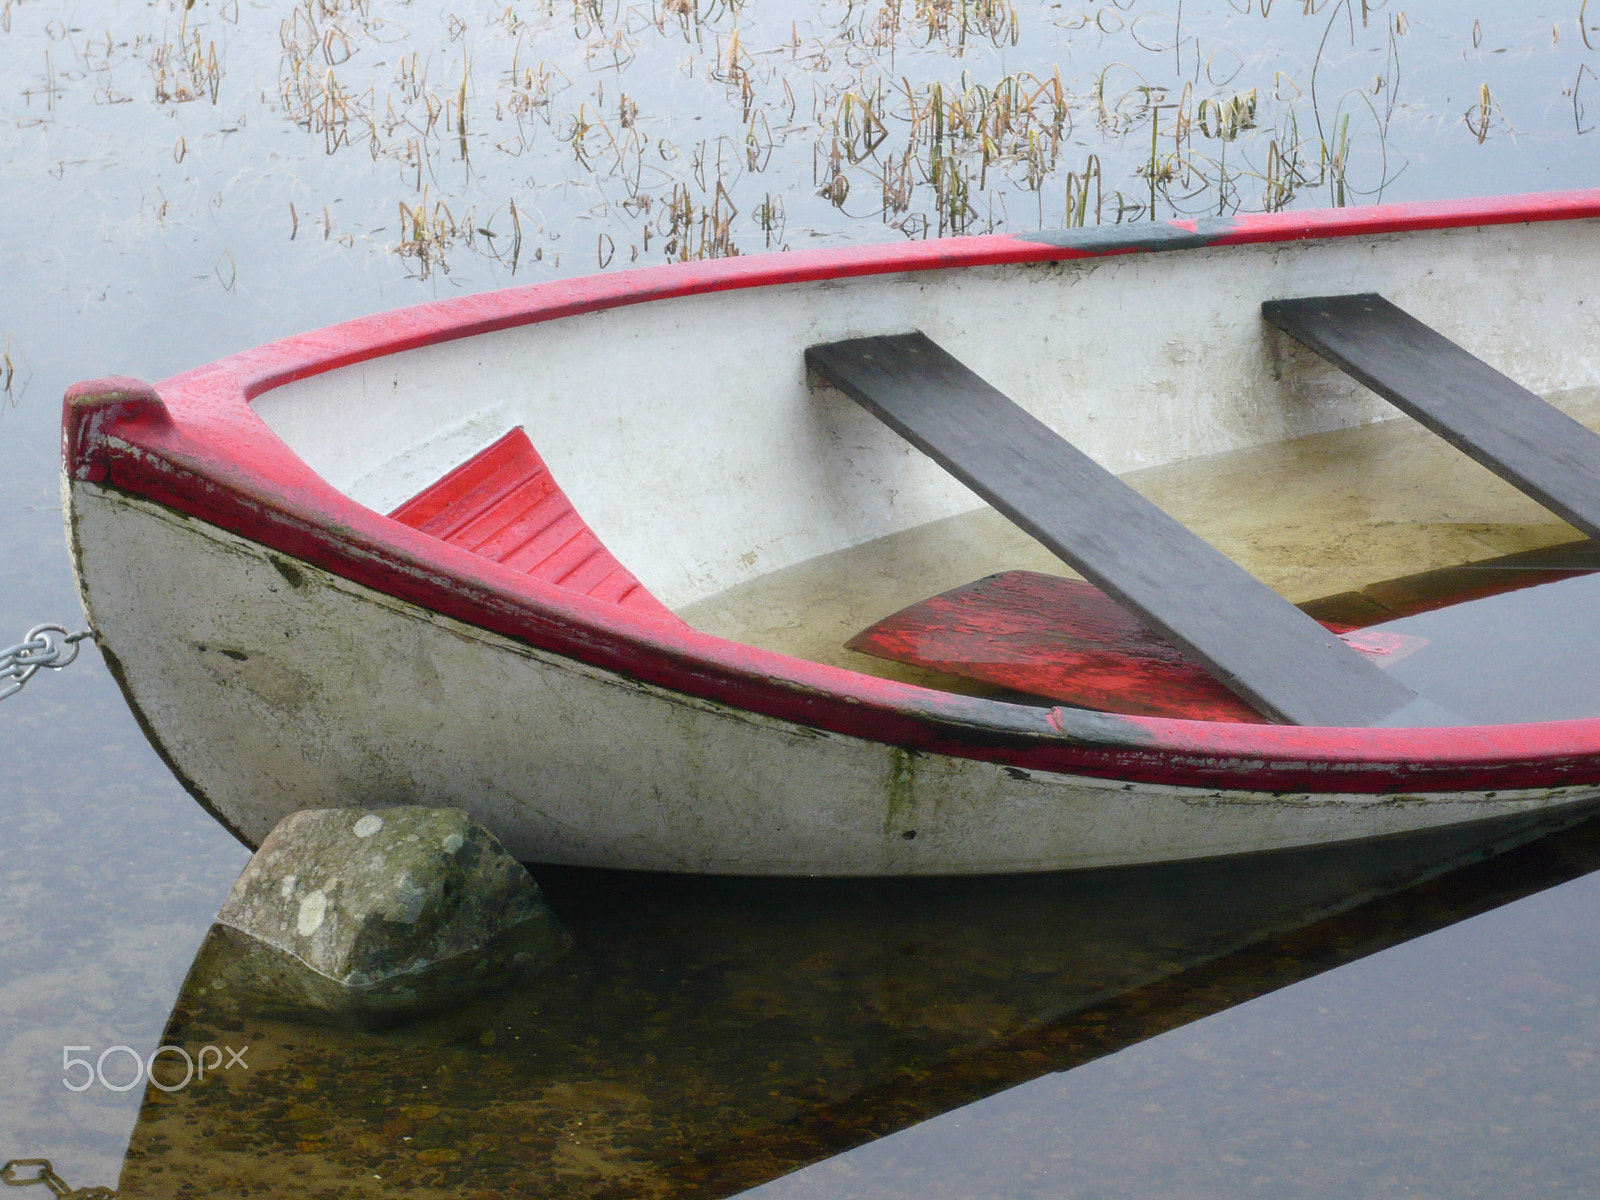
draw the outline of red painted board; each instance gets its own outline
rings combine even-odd
[[[517,570],[528,576],[642,613],[677,619],[610,553],[577,512],[520,426],[454,469],[389,514],[396,521]]]
[[[1088,582],[1027,571],[1008,571],[959,587],[903,609],[856,635],[846,646],[862,653],[937,670],[1082,707],[1129,714],[1201,720],[1259,723],[1261,717],[1237,696],[1103,592]],[[1354,649],[1379,662],[1413,651],[1421,640],[1376,630],[1351,632],[1351,626],[1323,622]]]

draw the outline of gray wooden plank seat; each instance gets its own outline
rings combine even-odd
[[[1376,293],[1269,301],[1261,307],[1265,319],[1328,360],[1474,459],[1592,537],[1600,537],[1600,436]]]
[[[815,375],[856,400],[1070,565],[1207,668],[1213,676],[1271,719],[1295,724],[1356,726],[1442,723],[1449,715],[1400,684],[1001,393],[921,333],[850,340],[809,348],[805,360]]]

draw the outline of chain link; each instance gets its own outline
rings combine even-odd
[[[115,1190],[101,1186],[73,1189],[54,1171],[50,1160],[42,1158],[8,1160],[0,1170],[0,1182],[12,1187],[41,1185],[47,1188],[52,1196],[65,1200],[117,1200]]]
[[[41,624],[30,629],[20,643],[0,650],[0,701],[16,693],[41,669],[59,670],[71,664],[78,656],[81,642],[96,636],[90,628],[71,633],[60,624]]]

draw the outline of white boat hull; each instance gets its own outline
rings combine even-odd
[[[1062,870],[1265,851],[1540,814],[1559,824],[1600,799],[1596,785],[1434,793],[1217,790],[1020,769],[980,758],[907,750],[686,695],[544,651],[391,597],[151,501],[81,480],[69,480],[73,547],[86,604],[103,649],[147,731],[179,777],[234,833],[253,846],[286,814],[303,807],[449,804],[467,809],[524,861],[684,872],[801,875],[915,875]]]

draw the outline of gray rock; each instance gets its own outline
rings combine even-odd
[[[488,831],[457,809],[403,807],[379,810],[335,809],[298,811],[281,821],[250,860],[217,917],[232,947],[217,965],[222,973],[214,984],[247,992],[265,1007],[363,1023],[381,1023],[457,1002],[548,964],[571,942],[544,903],[536,882]]]

